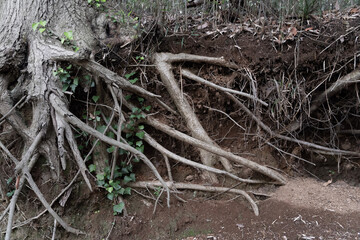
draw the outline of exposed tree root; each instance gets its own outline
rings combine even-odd
[[[253,210],[255,215],[258,216],[259,214],[259,210],[256,204],[252,198],[244,191],[237,189],[231,189],[224,187],[203,186],[203,185],[184,183],[180,183],[166,182],[166,183],[169,188],[180,189],[195,190],[211,192],[221,192],[228,193],[226,192],[242,195],[250,204]],[[161,187],[162,185],[161,183],[157,181],[142,182],[138,181],[140,182],[130,183],[127,185],[134,188],[148,188],[148,187],[152,188]]]
[[[63,116],[65,120],[84,131],[105,142],[109,144],[123,149],[132,153],[144,162],[153,172],[158,179],[164,184],[164,188],[168,191],[168,206],[170,206],[169,202],[170,200],[170,193],[163,179],[160,175],[155,167],[151,162],[145,155],[129,145],[124,143],[119,142],[104,135],[92,128],[87,125],[70,113],[66,108],[63,103],[56,95],[52,94],[50,97],[50,101],[55,110],[62,116]]]
[[[152,118],[148,116],[146,123],[155,128],[177,139],[185,142],[194,146],[201,148],[210,152],[226,158],[242,165],[248,167],[269,177],[275,180],[279,184],[286,184],[286,179],[280,174],[273,170],[256,163],[247,159],[233,154],[220,148],[191,137],[168,126],[163,124]]]
[[[241,182],[247,183],[258,184],[263,183],[267,183],[269,182],[258,180],[244,179],[240,178],[233,174],[226,171],[222,170],[212,167],[206,166],[206,165],[195,162],[182,157],[166,149],[153,139],[149,134],[145,133],[144,140],[155,149],[161,152],[162,154],[175,160],[190,166],[204,170],[210,172],[217,174],[222,174],[229,177]]]
[[[325,102],[345,88],[352,84],[358,83],[360,80],[360,72],[359,70],[355,70],[340,78],[335,82],[327,89],[315,98],[311,103],[311,105],[309,111],[309,115],[315,111],[320,106]],[[284,132],[288,132],[289,133],[294,132],[299,129],[301,128],[301,126],[302,122],[298,121],[296,121],[286,126]]]

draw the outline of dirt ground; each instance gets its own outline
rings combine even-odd
[[[360,239],[360,166],[357,159],[347,158],[340,161],[331,156],[312,153],[306,149],[301,149],[296,154],[316,164],[316,167],[280,153],[266,144],[266,140],[257,141],[261,136],[254,125],[245,114],[238,114],[236,107],[225,98],[220,98],[216,91],[185,81],[183,90],[191,96],[194,109],[209,134],[221,147],[239,155],[277,169],[289,178],[288,184],[280,187],[269,184],[264,187],[258,186],[251,189],[246,186],[241,186],[250,191],[258,204],[260,212],[259,217],[254,215],[248,203],[241,198],[226,193],[217,195],[195,191],[186,191],[179,195],[186,203],[172,197],[170,209],[166,207],[165,198],[161,198],[158,204],[134,192],[130,196],[125,198],[128,216],[113,216],[111,203],[101,191],[90,194],[83,182],[76,182],[64,208],[57,204],[55,208],[64,219],[72,226],[86,231],[87,235],[77,237],[58,228],[56,239],[137,239],[141,240],[170,239],[203,240],[228,239],[302,239],[307,240],[324,239]],[[257,75],[260,92],[260,98],[272,101],[274,87],[269,79],[277,78],[294,64],[294,50],[298,43],[302,47],[297,62],[302,77],[308,81],[306,86],[310,89],[317,85],[323,74],[319,69],[330,71],[332,61],[345,66],[341,69],[352,68],[345,64],[359,49],[357,41],[359,31],[348,34],[341,43],[334,44],[324,54],[318,54],[345,32],[343,21],[330,21],[325,24],[315,23],[311,26],[303,26],[302,29],[312,28],[322,33],[314,36],[315,32],[302,31],[301,41],[289,40],[280,45],[265,36],[248,30],[238,32],[234,30],[235,26],[225,26],[219,33],[209,34],[209,29],[198,29],[197,37],[192,34],[168,36],[161,41],[158,51],[177,53],[181,52],[209,56],[224,57],[228,60],[249,68]],[[51,236],[53,220],[48,216],[44,216],[14,231],[14,239],[46,239]],[[228,70],[195,64],[185,65],[190,68],[199,69],[202,75],[219,84],[225,84],[229,87],[240,88],[241,76],[234,76]],[[27,188],[19,201],[27,208],[21,208],[19,222],[35,215],[43,208],[32,192]],[[200,171],[171,161],[174,180],[201,183]],[[196,153],[193,148],[162,135],[157,135],[157,139],[164,145],[185,157],[196,160]],[[65,177],[61,184],[52,182],[50,176],[43,175],[35,181],[41,182],[41,189],[48,199],[53,199],[69,179]],[[329,141],[327,132],[309,128],[298,135],[314,142]],[[337,141],[351,146],[340,146],[359,152],[359,142],[355,135],[350,137],[341,135]],[[164,87],[157,83],[157,74],[150,69],[148,88],[164,95]],[[224,111],[249,130],[245,132],[221,114],[209,111],[206,107],[210,105]],[[166,175],[166,169],[160,154],[153,153],[151,149],[144,152],[153,156],[152,160],[162,175]],[[135,172],[138,180],[155,179],[146,167],[135,166]],[[243,178],[258,177],[252,171],[238,167],[235,172]],[[360,127],[356,117],[343,122],[340,128]],[[276,130],[279,123],[275,121],[273,117],[266,117],[262,120]],[[284,149],[295,154],[296,144],[284,144]],[[359,26],[359,17],[350,22],[350,26]],[[159,114],[157,118],[168,122],[167,116]],[[222,180],[225,186],[230,187],[234,182]],[[182,131],[181,122],[171,120]],[[142,194],[154,194],[154,192],[143,190]],[[0,203],[0,211],[4,209],[5,203]],[[40,174],[44,170],[35,168]],[[344,99],[345,93],[337,99]]]
[[[185,239],[189,240],[202,239],[322,239],[360,239],[360,188],[352,187],[343,182],[336,183],[326,186],[321,182],[308,178],[295,178],[290,180],[288,184],[275,190],[258,190],[273,196],[265,200],[259,201],[260,216],[256,217],[249,208],[241,199],[229,200],[205,200],[205,196],[191,199],[186,203],[175,203],[169,210],[165,207],[159,208],[156,214],[152,217],[153,204],[142,199],[143,204],[137,206],[136,215],[132,216],[132,222],[128,223],[131,230],[128,235],[123,233],[121,224],[116,225],[111,239]],[[226,196],[222,196],[221,198],[233,198]],[[121,231],[124,235],[117,233]]]

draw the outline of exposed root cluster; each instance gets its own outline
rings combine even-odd
[[[51,206],[65,194],[64,202],[71,192],[71,186],[80,173],[90,191],[93,191],[94,184],[86,162],[99,141],[113,147],[111,166],[111,180],[119,162],[118,155],[120,150],[126,151],[134,157],[142,161],[150,169],[157,180],[127,183],[131,188],[162,188],[162,192],[166,192],[167,206],[170,207],[170,197],[181,189],[195,190],[222,193],[226,192],[243,196],[248,201],[256,216],[260,213],[254,200],[246,191],[215,186],[219,183],[218,175],[222,175],[242,183],[253,184],[286,184],[286,177],[278,171],[235,154],[220,147],[209,135],[199,120],[175,76],[174,69],[181,63],[197,63],[218,66],[235,71],[245,71],[251,85],[251,93],[237,90],[218,85],[185,68],[179,70],[180,77],[195,81],[201,85],[216,89],[255,122],[260,132],[269,139],[278,139],[295,143],[305,148],[332,154],[360,157],[360,153],[347,150],[335,149],[295,138],[293,133],[301,128],[303,116],[285,126],[283,131],[274,131],[260,118],[261,109],[270,107],[270,103],[259,97],[258,87],[250,70],[229,62],[222,58],[209,57],[187,54],[155,53],[152,57],[152,61],[176,109],[166,104],[160,96],[130,82],[107,68],[96,62],[87,51],[73,52],[57,45],[53,45],[35,37],[29,44],[30,50],[28,71],[32,76],[17,75],[16,86],[12,86],[15,76],[11,74],[4,74],[6,56],[0,55],[0,127],[7,125],[22,139],[23,145],[20,150],[16,151],[0,138],[0,148],[4,158],[11,160],[17,179],[16,189],[7,207],[0,217],[0,221],[8,214],[5,240],[9,240],[13,229],[24,225],[48,212],[54,217],[54,230],[59,223],[66,231],[77,234],[85,233],[68,225]],[[170,115],[179,117],[186,127],[188,134],[178,130],[159,120],[156,115],[142,112],[142,123],[172,138],[192,146],[198,150],[201,162],[188,159],[163,146],[154,136],[144,131],[143,140],[163,156],[168,176],[166,181],[155,166],[144,153],[130,145],[123,137],[127,130],[121,128],[129,119],[127,111],[136,107],[123,96],[123,91],[132,93],[156,104]],[[100,132],[87,122],[80,119],[78,113],[70,111],[69,99],[62,90],[59,80],[53,73],[57,63],[65,61],[77,66],[95,77],[97,86],[106,86],[111,103],[111,116],[100,116],[107,125],[104,131]],[[69,168],[68,159],[73,158],[78,168],[78,172],[68,186],[50,203],[45,198],[33,178],[30,172],[40,157],[45,157],[56,179],[60,177],[61,171]],[[17,201],[26,181],[46,210],[22,223],[13,225]],[[356,70],[339,79],[311,102],[309,116],[333,96],[352,84],[358,82],[360,72]],[[202,171],[203,181],[213,186],[178,182],[173,176],[169,160],[179,162]],[[86,157],[83,157],[74,134],[74,127],[96,139]],[[242,178],[234,172],[234,163],[263,175],[262,179]],[[30,124],[21,117],[20,110],[27,104],[32,104]],[[246,103],[250,102],[254,108],[250,110]],[[107,132],[112,132],[115,138],[108,137]],[[4,192],[0,186],[0,195],[4,197]],[[223,112],[230,119],[236,123],[230,116]],[[216,167],[219,162],[223,168]],[[295,155],[278,149],[292,156]],[[113,129],[114,124],[119,128]],[[278,148],[270,143],[272,147]]]

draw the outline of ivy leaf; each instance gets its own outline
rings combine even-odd
[[[72,92],[75,92],[77,85],[71,84],[70,87]]]
[[[111,132],[108,132],[107,136],[110,138],[114,139],[115,138],[115,134],[114,133],[110,131]]]
[[[125,188],[124,194],[131,195],[131,189],[132,188],[129,187]]]
[[[106,128],[106,126],[105,125],[101,125],[99,126],[95,129],[98,129],[96,130],[102,133],[104,133],[104,132]]]
[[[34,23],[32,24],[32,28],[35,32],[38,26],[39,26],[39,22]]]
[[[138,78],[134,78],[134,79],[128,81],[132,84],[135,84],[138,80]]]
[[[124,174],[128,174],[129,172],[129,170],[125,167],[124,166],[121,170],[122,173]]]
[[[90,172],[94,172],[96,169],[96,165],[92,164],[90,165],[89,166],[89,170]]]
[[[122,176],[122,173],[118,171],[115,171],[114,176],[114,178],[117,178]]]
[[[15,190],[13,190],[11,191],[6,193],[6,196],[10,198],[11,197],[12,197],[15,192]]]
[[[108,195],[107,193],[107,198],[112,201],[114,197],[114,193],[109,193]]]
[[[137,150],[143,153],[144,151],[144,145],[143,145],[139,147],[136,147]]]
[[[136,72],[132,72],[128,74],[125,74],[125,78],[128,79],[133,76]]]
[[[113,208],[114,214],[114,215],[119,214],[121,214],[125,206],[124,202],[120,202],[120,203],[116,205],[115,204]]]
[[[47,23],[47,21],[42,20],[38,23],[42,26],[45,27]]]
[[[121,182],[118,181],[114,182],[113,186],[116,191],[120,190],[121,188],[120,183]]]
[[[143,145],[143,142],[141,140],[136,142],[136,146],[139,147]]]
[[[125,189],[123,187],[121,190],[120,188],[119,194],[124,195]]]
[[[107,148],[107,152],[110,153],[114,152],[115,148],[114,146],[109,147],[111,148]]]
[[[145,134],[145,132],[143,131],[139,132],[137,132],[136,135],[138,138],[143,139]]]
[[[40,28],[39,31],[41,33],[42,33],[47,29],[45,28]]]
[[[96,176],[98,181],[101,181],[105,179],[105,178],[104,174],[97,174]]]
[[[125,176],[124,178],[124,182],[125,184],[133,180],[128,176]]]
[[[62,91],[64,92],[69,88],[69,84],[63,84]]]
[[[124,183],[127,183],[132,181],[135,182],[135,175],[136,174],[132,173],[128,176],[125,176],[124,179]]]
[[[13,178],[12,177],[10,178],[6,181],[7,185],[8,185],[12,182]]]
[[[151,107],[152,106],[147,106],[143,108],[147,111],[150,111]]]
[[[93,96],[92,99],[95,103],[99,100],[99,96]]]
[[[112,193],[114,189],[113,187],[108,187],[106,190],[110,193]]]
[[[67,31],[69,32],[64,32],[65,37],[69,40],[73,40],[73,32],[71,31]]]
[[[143,130],[144,129],[144,125],[140,125],[139,124],[138,129]]]
[[[130,174],[130,178],[131,178],[134,183],[136,179],[135,176],[135,175],[136,174],[132,173]]]

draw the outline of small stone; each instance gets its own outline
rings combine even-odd
[[[190,181],[194,180],[194,176],[192,175],[188,175],[185,179],[185,181]]]

